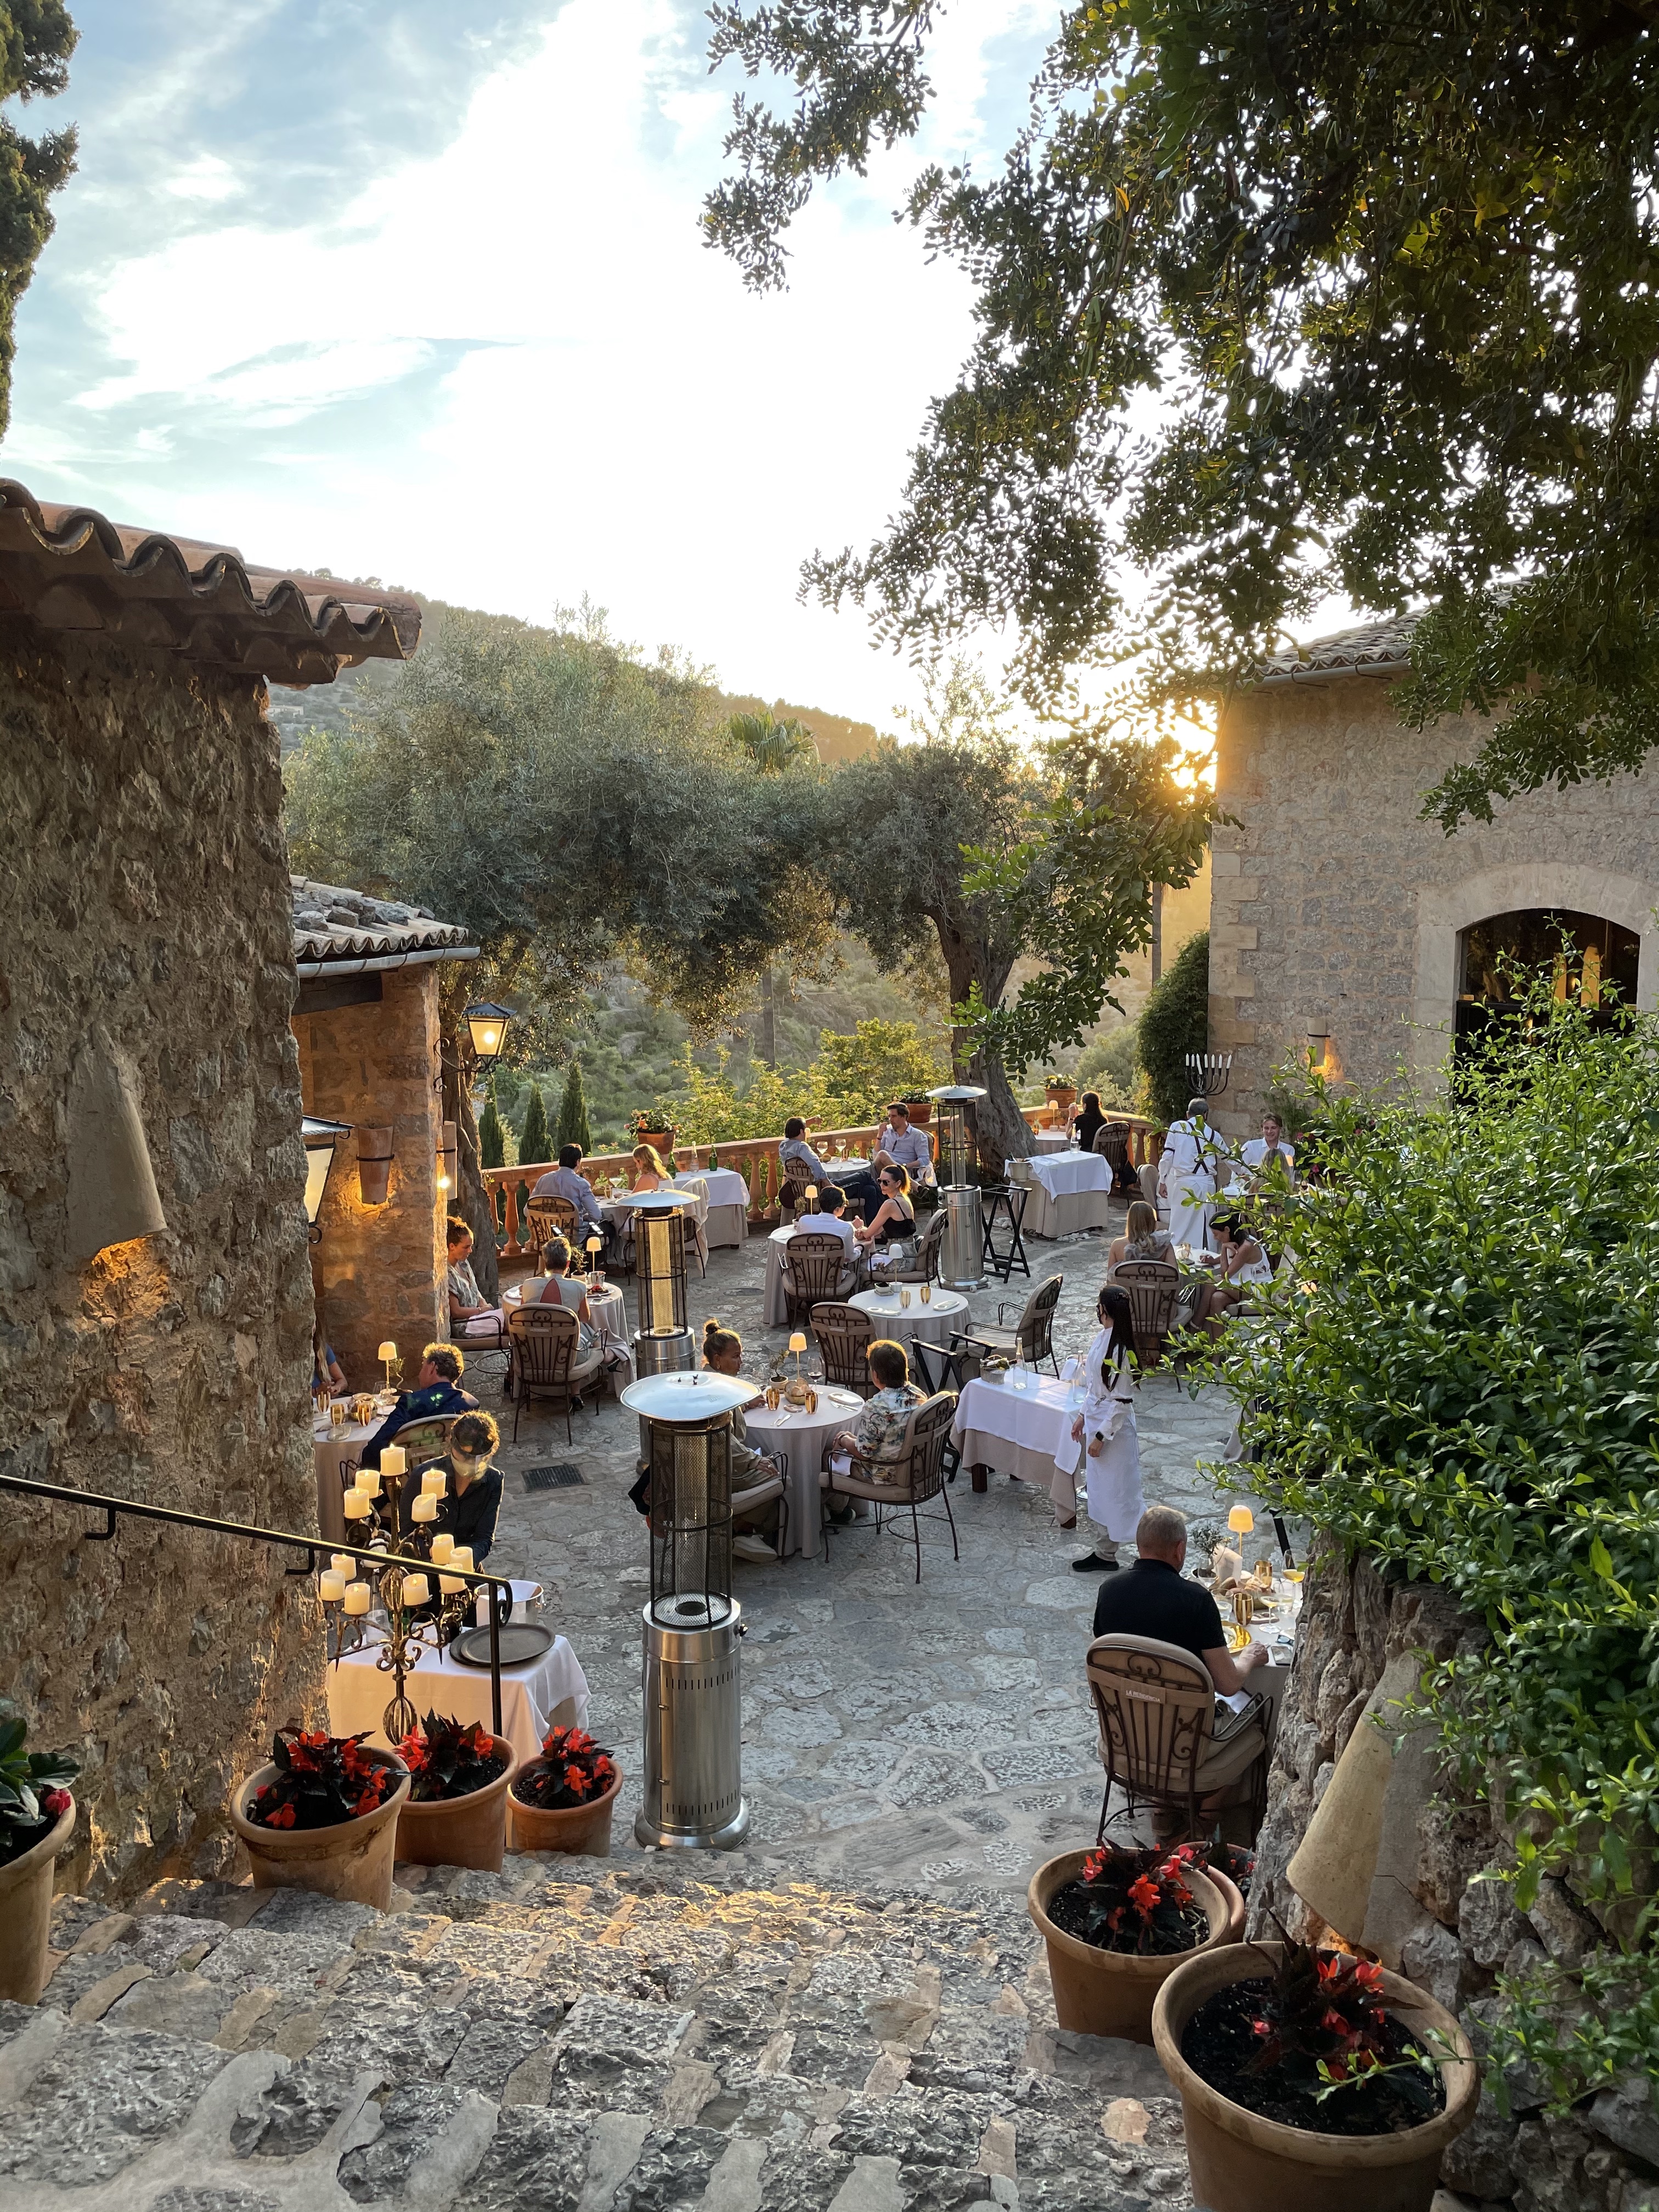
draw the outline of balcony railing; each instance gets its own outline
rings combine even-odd
[[[682,1171],[710,1165],[712,1157],[721,1169],[732,1169],[742,1176],[749,1189],[748,1218],[751,1226],[762,1226],[776,1213],[781,1175],[779,1160],[780,1136],[675,1148],[674,1165]],[[520,1240],[526,1200],[537,1180],[557,1164],[551,1161],[483,1170],[483,1181],[492,1193],[499,1229],[505,1233],[499,1256],[512,1259],[530,1255],[532,1248]],[[884,1123],[866,1127],[811,1131],[813,1147],[842,1157],[871,1158],[880,1147]],[[636,1170],[630,1152],[585,1158],[580,1171],[591,1184],[607,1177],[612,1185],[631,1186]],[[1157,1126],[1137,1115],[1114,1113],[1110,1118],[1128,1127],[1130,1161],[1139,1167],[1148,1156],[1148,1142]],[[1045,1108],[1022,1109],[1026,1122],[1035,1129],[1044,1126]]]

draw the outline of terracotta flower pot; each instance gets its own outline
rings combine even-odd
[[[395,1754],[365,1745],[364,1756],[396,1771],[397,1784],[381,1805],[368,1814],[331,1826],[308,1829],[276,1830],[248,1820],[246,1810],[258,1788],[276,1780],[279,1771],[272,1765],[264,1765],[237,1786],[228,1809],[231,1825],[248,1853],[255,1889],[294,1887],[385,1911],[391,1905],[397,1826],[410,1787],[407,1770]]]
[[[396,1859],[418,1865],[447,1865],[499,1872],[505,1855],[507,1792],[519,1763],[507,1738],[492,1736],[493,1753],[508,1762],[503,1773],[482,1788],[461,1796],[427,1802],[407,1798],[398,1814]]]
[[[1452,2016],[1409,1982],[1385,1972],[1382,1984],[1389,2008],[1415,2031],[1445,2037],[1461,2056],[1443,2069],[1446,2107],[1432,2119],[1397,2133],[1370,2136],[1325,2136],[1267,2120],[1235,2104],[1206,2082],[1182,2057],[1180,2041],[1188,2021],[1210,1996],[1232,1982],[1264,1976],[1284,1948],[1276,1941],[1191,1954],[1162,1986],[1153,2010],[1153,2035],[1159,2062],[1181,2099],[1193,2194],[1212,2212],[1326,2212],[1339,2203],[1345,2212],[1430,2212],[1442,2156],[1474,2118],[1480,2081],[1468,2043]]]
[[[564,1808],[544,1809],[525,1804],[509,1791],[507,1800],[511,1849],[525,1852],[550,1851],[573,1855],[609,1856],[613,1808],[623,1779],[620,1771],[606,1793],[588,1803]],[[544,1765],[544,1760],[528,1761],[520,1771],[525,1775]]]
[[[930,1123],[934,1102],[930,1098],[913,1098],[904,1101],[912,1127],[926,1128]]]
[[[58,1856],[68,1845],[77,1817],[72,1796],[69,1808],[40,1841],[0,1869],[0,1998],[27,2004],[37,2003],[46,1984],[55,1868]]]
[[[1247,1903],[1242,1893],[1228,1875],[1212,1864],[1205,1870],[1207,1878],[1221,1893],[1228,1906],[1228,1941],[1237,1942],[1243,1939],[1247,1913]]]
[[[1036,1870],[1028,1890],[1028,1911],[1044,1940],[1059,2027],[1071,2032],[1123,2038],[1151,2045],[1153,2002],[1164,1982],[1197,1952],[1149,1956],[1101,1949],[1069,1935],[1049,1920],[1046,1907],[1057,1891],[1079,1876],[1091,1850],[1077,1850],[1052,1859]],[[1230,1943],[1229,1901],[1206,1875],[1194,1869],[1182,1876],[1208,1917],[1210,1933],[1199,1951],[1207,1952]]]
[[[675,1131],[644,1131],[635,1140],[636,1145],[650,1146],[668,1164],[673,1150]]]

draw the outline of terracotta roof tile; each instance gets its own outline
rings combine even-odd
[[[1380,622],[1352,627],[1316,640],[1298,650],[1275,654],[1264,662],[1255,681],[1262,687],[1289,684],[1329,683],[1353,676],[1392,677],[1404,673],[1409,664],[1412,635],[1417,617],[1409,613]]]
[[[438,921],[427,909],[404,903],[381,900],[348,888],[329,885],[294,875],[290,878],[293,904],[293,942],[295,963],[313,964],[465,947],[468,933],[463,927]]]

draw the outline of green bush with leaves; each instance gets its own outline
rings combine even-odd
[[[1183,1116],[1194,1085],[1186,1061],[1188,1054],[1205,1052],[1208,1041],[1209,933],[1200,932],[1186,941],[1149,994],[1137,1025],[1137,1054],[1146,1079],[1152,1115],[1166,1122]]]
[[[820,1128],[866,1126],[880,1120],[889,1102],[947,1081],[949,1064],[941,1049],[924,1041],[913,1024],[872,1019],[857,1022],[851,1036],[823,1030],[818,1054],[806,1068],[787,1072],[757,1064],[744,1089],[738,1091],[730,1074],[730,1055],[722,1048],[716,1053],[713,1068],[698,1066],[688,1044],[674,1067],[674,1089],[659,1096],[653,1107],[676,1130],[680,1144],[698,1146],[779,1137],[789,1116],[802,1115]]]
[[[1078,1060],[1074,1078],[1079,1090],[1094,1089],[1104,1106],[1133,1112],[1139,1085],[1137,1024],[1127,1024],[1087,1046]]]
[[[1643,1018],[1611,1029],[1538,988],[1529,1030],[1510,1027],[1485,1059],[1462,1067],[1454,1095],[1427,1112],[1324,1092],[1317,1100],[1328,1188],[1302,1195],[1287,1232],[1304,1285],[1273,1292],[1275,1327],[1232,1334],[1218,1356],[1227,1384],[1251,1407],[1245,1435],[1262,1448],[1258,1488],[1360,1553],[1449,1589],[1489,1633],[1485,1644],[1431,1670],[1424,1688],[1460,1787],[1486,1801],[1513,1849],[1504,1874],[1524,1910],[1547,1874],[1565,1875],[1610,1933],[1575,1978],[1555,1967],[1504,1988],[1507,2006],[1497,2053],[1540,2064],[1565,2103],[1632,2070],[1659,2075],[1659,1985],[1654,1872],[1659,1802],[1659,1034]]]

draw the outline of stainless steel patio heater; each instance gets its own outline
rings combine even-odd
[[[940,1202],[945,1218],[939,1253],[939,1280],[945,1288],[969,1292],[984,1287],[982,1208],[975,1172],[975,1146],[968,1122],[967,1109],[988,1095],[981,1086],[952,1085],[938,1088],[928,1094],[939,1109]]]
[[[696,1345],[686,1321],[685,1214],[684,1206],[663,1193],[641,1194],[632,1205],[638,1326],[632,1340],[636,1374],[641,1376],[693,1369],[696,1364]]]
[[[643,1611],[643,1805],[635,1820],[635,1838],[642,1845],[694,1849],[734,1849],[746,1836],[750,1815],[741,1795],[740,1607],[731,1595],[732,1549],[730,1457],[731,1413],[753,1394],[750,1384],[707,1370],[645,1376],[625,1389],[621,1401],[641,1417],[650,1479],[651,1600]]]

